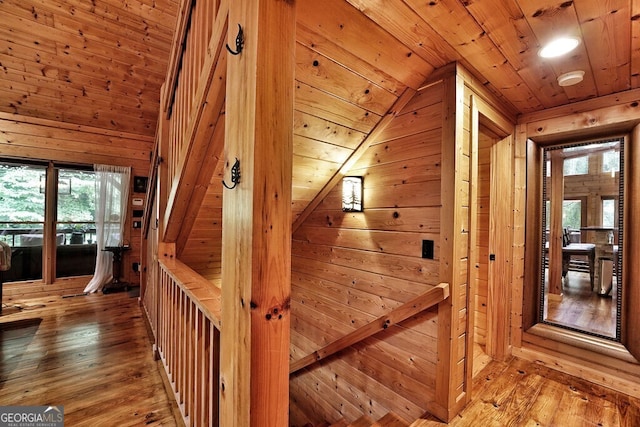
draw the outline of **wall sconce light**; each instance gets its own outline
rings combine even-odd
[[[343,178],[342,185],[342,210],[346,212],[363,212],[363,178],[359,176],[347,176]]]

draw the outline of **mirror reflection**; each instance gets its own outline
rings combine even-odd
[[[620,330],[622,261],[623,165],[623,138],[609,140],[544,147],[542,220],[543,224],[542,236],[543,260],[540,300],[540,321],[602,337],[620,341]]]

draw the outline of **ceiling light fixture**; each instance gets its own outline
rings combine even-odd
[[[579,83],[583,81],[583,79],[585,72],[581,70],[577,70],[568,72],[558,76],[557,80],[559,85],[564,87],[574,85]]]
[[[571,51],[577,47],[580,43],[579,39],[575,37],[561,37],[553,40],[544,46],[538,53],[539,56],[543,58],[553,58],[561,56]]]

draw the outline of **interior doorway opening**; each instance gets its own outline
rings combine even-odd
[[[476,138],[473,139],[472,179],[470,239],[470,250],[472,265],[470,276],[473,313],[473,372],[474,376],[492,360],[504,360],[509,354],[510,313],[511,301],[510,293],[512,230],[513,218],[513,138],[487,117],[479,113],[474,124]]]

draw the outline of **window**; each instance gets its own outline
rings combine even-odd
[[[584,175],[589,173],[589,161],[588,163],[589,157],[587,156],[581,156],[583,157],[569,158],[564,161],[564,176],[580,175]]]
[[[43,189],[43,175],[46,183],[46,167],[42,165],[19,165],[0,163],[0,238],[11,246],[16,249],[12,251],[12,269],[4,274],[4,281],[21,280],[37,280],[42,279],[42,255],[43,233],[45,222],[45,195]]]
[[[582,220],[582,204],[581,200],[566,200],[566,198],[563,202],[563,209],[562,213],[563,217],[562,224],[563,222],[563,228],[568,228],[574,230],[578,230],[581,228]]]
[[[602,172],[606,173],[610,173],[614,174],[615,172],[619,172],[620,159],[620,155],[619,151],[611,150],[603,153],[602,158]]]
[[[572,230],[579,230],[582,225],[582,221],[584,216],[582,200],[565,200],[563,201],[562,216],[562,227]],[[546,213],[550,212],[550,201],[546,200]],[[547,217],[547,221],[544,228],[549,231],[549,222]]]
[[[95,268],[96,249],[95,240],[95,176],[93,171],[70,167],[56,166],[52,164],[21,164],[5,161],[0,163],[0,238],[12,247],[12,267],[4,276],[4,281],[38,280],[49,277],[65,277],[92,274]],[[50,241],[55,242],[55,248],[49,249],[54,261],[49,263],[43,262]],[[51,270],[55,264],[55,273],[46,274],[45,269]],[[47,211],[52,213],[52,218],[45,217]],[[51,234],[49,230],[55,230],[55,239]],[[57,197],[46,197],[57,193]],[[50,184],[54,189],[47,188]],[[47,207],[50,203],[53,209]]]
[[[602,198],[602,227],[614,228],[615,224],[616,210],[616,201],[611,198]]]
[[[63,235],[62,243],[57,240],[56,253],[56,277],[64,277],[93,274],[95,266],[95,183],[96,179],[93,171],[76,170],[67,168],[59,168],[58,173],[58,190],[57,201],[56,232],[58,236]]]

